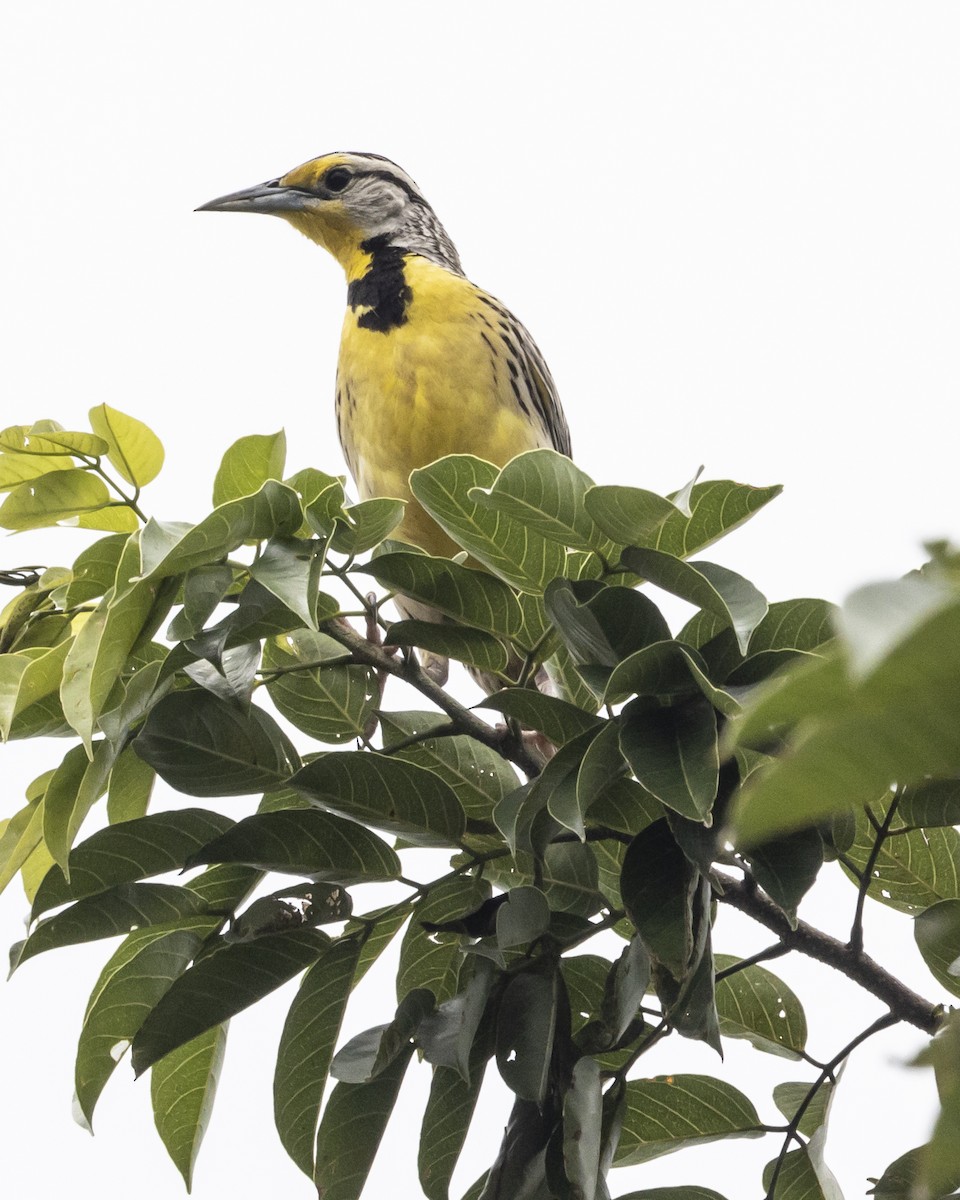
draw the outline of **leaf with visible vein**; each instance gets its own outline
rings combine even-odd
[[[154,1065],[151,1074],[151,1095],[155,1125],[171,1159],[183,1178],[188,1194],[191,1190],[194,1165],[211,1116],[225,1054],[227,1027],[226,1023],[215,1027],[172,1053]]]
[[[323,1092],[350,991],[353,985],[362,944],[360,938],[350,937],[333,942],[306,973],[287,1015],[280,1041],[274,1077],[274,1117],[280,1139],[290,1157],[303,1172],[312,1178],[314,1169],[314,1144]]]

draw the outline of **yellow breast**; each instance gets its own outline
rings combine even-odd
[[[363,309],[348,309],[343,328],[337,379],[338,426],[346,457],[361,497],[390,496],[410,500],[409,475],[415,469],[451,453],[470,453],[500,466],[523,451],[551,444],[540,423],[532,416],[516,383],[517,363],[509,348],[502,310],[465,278],[416,256],[406,256],[403,268],[408,291],[402,321],[382,331],[362,323]],[[452,542],[413,501],[396,535],[437,555],[455,551]]]

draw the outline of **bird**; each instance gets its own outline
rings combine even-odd
[[[449,454],[471,454],[501,467],[522,452],[546,447],[571,457],[570,431],[549,368],[529,332],[505,305],[466,277],[456,247],[414,180],[392,160],[372,153],[332,152],[307,161],[278,177],[205,203],[197,211],[262,213],[280,217],[336,258],[346,274],[347,300],[337,366],[335,396],[337,427],[345,458],[361,499],[393,497],[407,501],[402,521],[392,536],[433,555],[452,557],[459,548],[413,498],[409,482],[410,473]],[[401,596],[401,613],[426,619],[439,619],[417,604]]]

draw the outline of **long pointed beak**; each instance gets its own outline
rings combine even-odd
[[[317,199],[311,193],[283,186],[278,179],[219,197],[198,207],[196,211],[248,212],[281,215],[302,210],[308,206],[310,201]]]

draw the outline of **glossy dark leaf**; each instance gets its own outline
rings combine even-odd
[[[960,959],[960,899],[948,899],[932,905],[916,915],[914,922],[914,933],[917,945],[927,966],[940,984],[953,995],[960,996],[960,971],[956,967]]]
[[[349,1039],[336,1053],[330,1065],[330,1074],[341,1082],[358,1084],[367,1082],[383,1072],[409,1045],[421,1022],[434,1008],[434,996],[428,989],[414,989],[406,994],[398,1005],[394,1019],[389,1023],[366,1030]]]
[[[326,1200],[359,1200],[387,1123],[393,1110],[413,1048],[411,1043],[400,1053],[389,1067],[369,1082],[360,1084],[340,1083],[335,1087],[326,1105],[318,1132],[315,1179],[319,1195]]]
[[[522,625],[521,609],[514,591],[504,582],[484,571],[432,556],[401,551],[377,556],[362,569],[373,576],[381,585],[409,596],[465,625],[492,633],[514,637],[520,633]]]
[[[457,796],[468,818],[490,819],[493,808],[507,793],[514,790],[519,783],[516,773],[500,755],[473,738],[463,735],[455,735],[426,739],[392,752],[392,756],[401,761],[411,762],[432,772],[451,787]],[[438,724],[438,713],[414,711],[397,713],[380,713],[380,724],[386,751],[414,734],[433,728]]]
[[[651,979],[651,962],[641,938],[637,934],[625,947],[606,977],[600,1011],[601,1019],[610,1033],[612,1042],[619,1041],[637,1015]]]
[[[126,883],[82,900],[39,924],[22,944],[16,962],[17,966],[39,953],[61,947],[128,933],[133,930],[160,924],[174,924],[181,918],[200,915],[207,908],[202,900],[188,889],[164,884]]]
[[[321,574],[324,558],[325,543],[314,539],[285,537],[270,539],[250,567],[250,576],[271,593],[288,609],[297,615],[310,630],[317,631],[319,623],[336,615],[340,606],[332,597],[320,591]]]
[[[349,995],[355,979],[361,946],[360,938],[346,937],[334,942],[324,949],[319,958],[306,972],[287,1015],[280,1041],[274,1077],[274,1118],[281,1142],[291,1158],[303,1172],[312,1178],[314,1170],[315,1138],[323,1093]]]
[[[370,881],[396,878],[400,871],[400,864],[395,852],[380,838],[362,826],[334,815],[314,809],[288,809],[250,816],[239,822],[223,835],[207,843],[191,855],[189,865],[205,863],[242,863],[262,869],[309,877],[315,880],[347,885]]]
[[[696,1145],[731,1137],[762,1137],[759,1117],[748,1098],[729,1084],[705,1075],[677,1075],[632,1081],[627,1084],[627,1101],[620,1141],[614,1161],[618,1167],[639,1164],[690,1145]]]
[[[107,827],[94,834],[71,851],[69,885],[59,867],[52,867],[38,888],[31,914],[33,919],[52,908],[102,892],[117,885],[183,868],[186,859],[207,842],[229,829],[233,822],[217,813],[188,808],[149,816]]]
[[[243,795],[259,792],[286,782],[299,765],[295,748],[271,716],[254,705],[245,710],[221,700],[204,690],[170,693],[153,708],[134,744],[138,754],[171,786],[184,793],[201,797]]]
[[[745,852],[745,857],[755,880],[783,911],[795,929],[797,907],[816,879],[824,860],[822,839],[815,829],[798,831],[751,848]]]
[[[286,933],[270,934],[249,942],[224,943],[213,953],[200,959],[175,982],[148,1014],[133,1042],[132,1063],[138,1075],[166,1054],[247,1008],[316,961],[329,944],[329,939],[317,929],[301,928]]]
[[[807,1026],[803,1007],[794,992],[778,977],[761,966],[753,965],[719,979],[716,986],[716,1001],[720,1024],[720,1032],[725,1036],[745,1039],[759,1050],[789,1058],[797,1059],[806,1048]],[[728,971],[739,961],[731,955],[715,955],[715,965],[718,972]]]
[[[349,753],[325,753],[316,757],[292,778],[291,786],[306,795],[315,803],[331,812],[387,830],[419,845],[432,846],[457,846],[465,830],[464,811],[454,791],[434,774],[414,764],[366,751]]]
[[[415,988],[426,987],[433,991],[438,1004],[455,994],[460,956],[459,937],[456,933],[429,932],[423,928],[423,922],[438,924],[456,919],[476,910],[490,895],[490,884],[477,880],[458,877],[436,887],[417,904],[402,943],[397,978],[397,994],[398,1000]]]
[[[599,728],[602,719],[566,701],[553,696],[545,695],[534,689],[522,688],[510,688],[499,691],[482,702],[479,707],[490,708],[519,721],[527,728],[539,731],[550,741],[559,746],[590,730]]]
[[[507,986],[500,1004],[497,1033],[497,1063],[503,1080],[519,1098],[541,1103],[545,1097],[557,1021],[559,977],[556,972],[528,970],[514,976]]]
[[[621,748],[638,781],[661,802],[685,816],[699,820],[709,813],[717,794],[719,766],[716,713],[707,700],[698,698],[670,708],[650,709],[633,702],[624,711],[621,718]]]
[[[594,1200],[600,1161],[601,1139],[602,1099],[599,1065],[594,1057],[581,1057],[574,1066],[570,1086],[563,1098],[563,1155],[565,1176],[570,1185],[572,1200]]]
[[[211,1116],[225,1054],[227,1026],[220,1024],[157,1062],[151,1072],[151,1096],[155,1125],[171,1159],[183,1178],[187,1191],[191,1190],[194,1165]]]
[[[306,629],[299,629],[269,639],[264,646],[263,666],[266,670],[285,672],[268,678],[267,689],[279,712],[299,730],[321,741],[337,744],[353,740],[362,734],[373,716],[379,696],[373,672],[367,667],[351,665],[344,661],[349,656],[340,644],[326,634]]]
[[[677,980],[684,977],[693,952],[693,902],[699,876],[677,844],[666,821],[661,819],[641,831],[630,844],[624,860],[620,886],[625,908],[652,959],[664,965]]]
[[[103,1088],[147,1016],[190,962],[205,938],[216,928],[216,920],[196,918],[175,928],[157,927],[132,932],[114,953],[104,968],[94,988],[85,1014],[77,1051],[75,1082],[78,1105],[88,1125],[92,1122],[93,1111]]]
[[[491,634],[479,630],[453,625],[445,625],[419,620],[405,620],[392,623],[386,638],[390,645],[416,647],[444,657],[451,658],[484,671],[500,674],[505,673],[511,658],[504,644]]]

